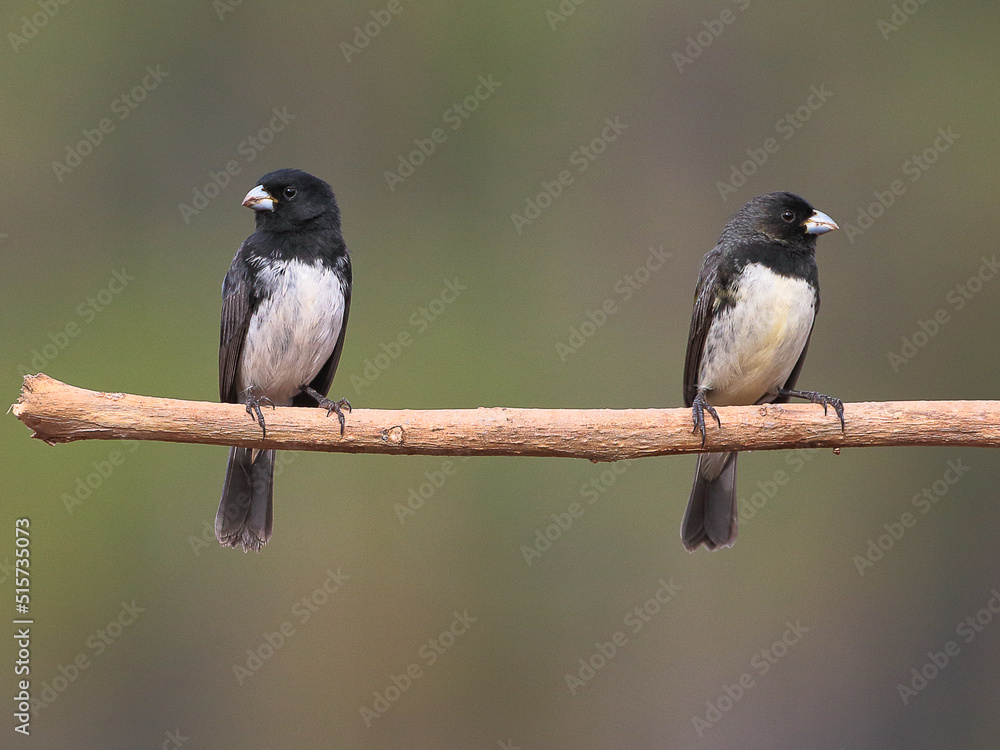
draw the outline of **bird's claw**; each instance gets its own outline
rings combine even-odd
[[[819,394],[824,409],[824,415],[827,415],[827,407],[828,405],[833,407],[841,423],[842,432],[846,431],[843,402],[840,399]]]
[[[834,408],[841,424],[842,432],[846,432],[843,401],[840,399],[816,392],[808,391],[801,391],[786,389],[779,391],[779,395],[792,396],[805,399],[816,404],[822,405],[824,409],[824,415],[828,415],[828,406]]]
[[[810,392],[810,401],[822,405],[824,409],[824,416],[828,415],[828,406],[834,408],[835,412],[838,417],[841,424],[842,432],[846,430],[844,415],[844,409],[842,400],[819,393]]]
[[[721,421],[715,408],[708,403],[704,396],[704,392],[699,392],[694,398],[692,406],[693,432],[700,432],[702,439],[702,446],[705,446],[707,439],[704,412],[708,412],[715,420],[719,428],[721,428]]]
[[[345,397],[336,402],[323,395],[310,386],[304,385],[299,388],[300,390],[316,400],[319,407],[327,410],[327,416],[334,412],[337,414],[340,427],[340,433],[343,437],[346,422],[343,410],[345,407],[349,413],[353,410],[349,402]]]
[[[266,438],[266,427],[265,422],[260,405],[269,406],[273,409],[275,408],[273,403],[268,397],[256,395],[255,388],[252,386],[246,389],[246,409],[247,413],[252,416],[262,429],[263,437]]]
[[[345,429],[345,417],[343,411],[344,407],[349,412],[353,411],[348,399],[343,398],[338,401],[334,401],[328,398],[324,398],[318,403],[318,407],[327,409],[327,418],[332,413],[336,412],[340,426],[340,433],[342,437]]]

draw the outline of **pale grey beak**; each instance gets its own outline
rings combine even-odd
[[[816,210],[803,224],[807,234],[820,235],[838,229],[838,225],[825,213]]]
[[[274,211],[276,201],[273,198],[261,185],[255,187],[246,195],[242,205],[257,211]]]

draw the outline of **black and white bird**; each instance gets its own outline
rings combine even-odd
[[[814,392],[793,390],[803,365],[820,300],[815,250],[817,236],[838,228],[834,221],[798,196],[784,191],[755,197],[737,211],[728,222],[715,248],[706,255],[698,279],[684,370],[684,403],[692,408],[695,431],[701,431],[703,445],[706,439],[705,412],[709,413],[721,428],[716,406],[782,403],[794,396],[833,408],[844,427],[843,406],[841,400]],[[736,452],[699,453],[695,480],[681,529],[682,542],[689,551],[703,544],[709,549],[733,545],[737,534]]]
[[[342,434],[345,422],[343,409],[351,410],[347,400],[331,401],[327,396],[342,353],[351,298],[352,276],[350,258],[341,231],[340,213],[332,189],[326,182],[301,170],[281,169],[263,176],[242,203],[255,211],[256,230],[239,248],[224,281],[219,363],[220,397],[222,402],[243,403],[267,436],[262,406],[319,406],[337,414]],[[272,529],[272,498],[275,451],[232,447],[228,467],[215,527],[221,545],[257,551],[269,539]]]

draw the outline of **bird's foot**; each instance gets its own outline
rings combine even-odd
[[[804,399],[813,403],[822,405],[824,409],[824,415],[828,415],[828,406],[832,407],[835,411],[841,423],[842,431],[845,431],[844,409],[843,403],[840,399],[816,392],[810,391],[802,391],[790,389],[779,389],[778,396],[795,397]]]
[[[244,391],[246,408],[247,413],[251,415],[260,426],[262,430],[263,436],[266,439],[266,427],[265,422],[261,408],[262,405],[269,406],[273,409],[275,408],[273,402],[265,396],[257,395],[258,386],[250,386]]]
[[[326,397],[308,385],[303,385],[300,390],[316,400],[319,408],[326,408],[328,417],[332,413],[336,413],[339,421],[341,435],[344,435],[345,425],[345,418],[343,410],[345,407],[348,412],[353,411],[349,401],[345,398],[335,401]]]
[[[692,404],[693,432],[700,432],[702,437],[702,446],[706,445],[706,424],[704,414],[706,411],[716,420],[718,428],[721,428],[721,421],[717,413],[716,409],[707,402],[704,391],[699,390],[694,399]]]

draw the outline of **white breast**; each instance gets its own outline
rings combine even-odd
[[[302,384],[307,384],[314,378],[333,352],[342,325],[345,305],[344,292],[337,274],[318,263],[289,262],[273,263],[261,269],[261,281],[274,292],[260,306],[251,318],[237,377],[240,391],[256,385],[258,394],[268,397],[277,405],[289,405]]]
[[[698,385],[709,388],[708,401],[716,405],[754,404],[784,385],[807,342],[815,314],[815,291],[804,279],[780,276],[762,264],[750,264],[745,269],[736,304],[715,317],[707,335],[699,372]]]

